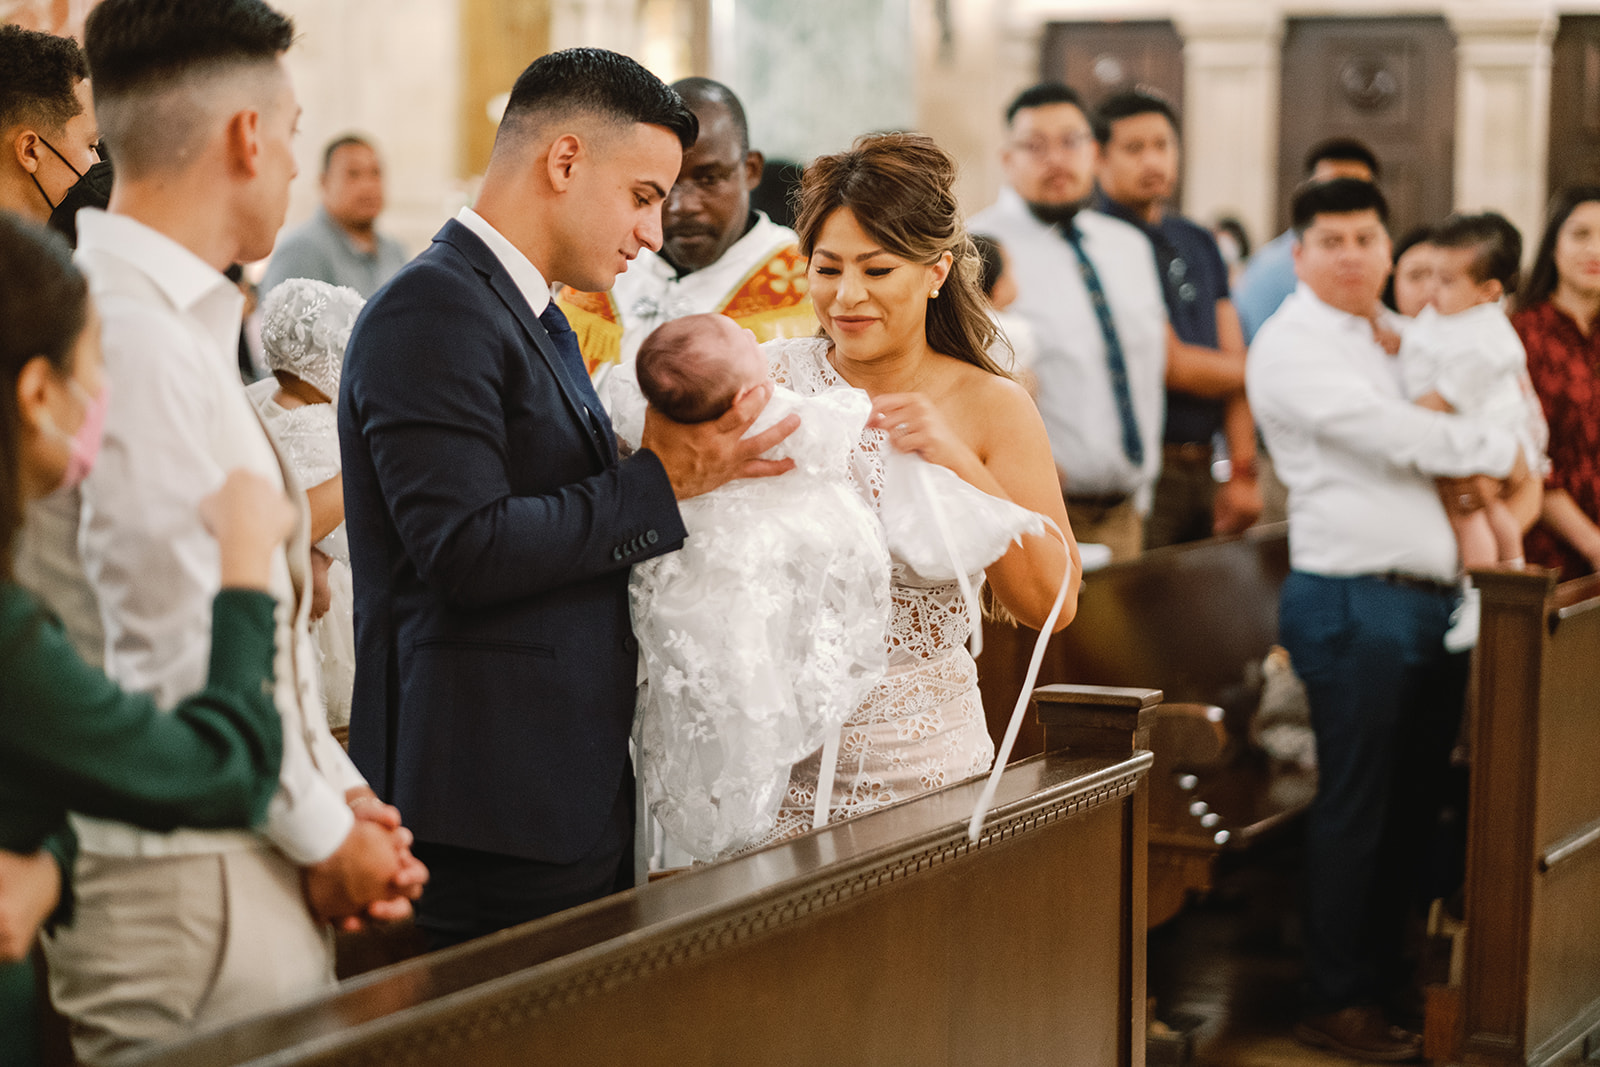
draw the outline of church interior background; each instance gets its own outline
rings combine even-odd
[[[1538,232],[1548,190],[1595,172],[1600,162],[1600,0],[1466,0],[1399,4],[1389,0],[773,0],[280,0],[303,34],[290,58],[304,110],[291,226],[314,210],[318,146],[344,130],[375,137],[387,160],[390,204],[385,225],[415,251],[471,195],[492,143],[498,109],[517,72],[538,53],[572,45],[599,45],[631,54],[666,80],[702,73],[729,83],[747,104],[755,146],[772,158],[803,162],[873,130],[916,127],[932,134],[961,161],[961,200],[970,213],[989,203],[998,187],[1002,110],[1009,97],[1042,74],[1062,78],[1091,100],[1128,83],[1154,86],[1179,103],[1184,125],[1182,211],[1199,220],[1235,215],[1258,244],[1281,230],[1303,151],[1323,135],[1352,134],[1372,143],[1384,166],[1396,232],[1454,208],[1498,207],[1527,234]],[[0,19],[71,33],[80,27],[93,0],[0,0]]]

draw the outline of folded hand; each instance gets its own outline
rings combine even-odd
[[[25,855],[0,850],[0,962],[15,962],[28,957],[39,928],[58,905],[61,886],[60,872],[53,854],[41,851]]]

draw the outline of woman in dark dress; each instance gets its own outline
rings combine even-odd
[[[1525,553],[1528,562],[1560,570],[1565,580],[1600,570],[1600,185],[1568,189],[1555,198],[1530,276],[1511,320],[1525,347],[1531,383],[1539,396],[1551,431],[1548,452],[1552,467],[1546,485],[1540,523],[1526,536]]]

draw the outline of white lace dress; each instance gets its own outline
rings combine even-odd
[[[341,727],[349,723],[354,671],[353,592],[346,527],[342,524],[315,546],[333,559],[328,574],[332,603],[325,616],[311,624],[311,634],[318,648],[325,702],[330,726]],[[278,383],[270,377],[248,387],[248,393],[302,488],[314,487],[341,473],[335,404],[330,403],[284,408],[273,399]]]
[[[630,577],[630,607],[647,683],[640,692],[636,733],[641,785],[648,807],[673,843],[698,860],[709,860],[750,845],[772,829],[793,765],[836,732],[885,671],[884,631],[890,618],[890,562],[881,526],[854,488],[852,453],[871,409],[867,396],[855,389],[804,398],[779,388],[750,432],[758,433],[790,412],[799,412],[802,426],[769,455],[796,460],[795,469],[779,477],[736,481],[680,504],[688,536],[683,549],[637,564]],[[624,436],[638,419],[624,414],[618,424]]]
[[[904,564],[895,559],[891,568],[891,615],[887,633],[888,671],[844,724],[829,820],[854,816],[988,771],[995,755],[977,684],[977,668],[966,648],[971,622],[957,583],[923,583],[914,578]],[[804,396],[849,387],[827,361],[828,342],[820,337],[771,341],[764,346],[773,380]],[[820,751],[794,766],[774,828],[760,843],[766,844],[811,828],[820,768]],[[857,490],[876,510],[883,481],[882,451],[889,446],[884,431],[866,429],[853,455]],[[972,587],[981,585],[982,573],[973,576]]]

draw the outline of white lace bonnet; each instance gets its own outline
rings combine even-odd
[[[332,399],[337,399],[345,349],[355,322],[365,302],[355,290],[310,279],[297,278],[284,281],[267,294],[262,305],[262,342],[268,368],[285,371],[308,383]]]

